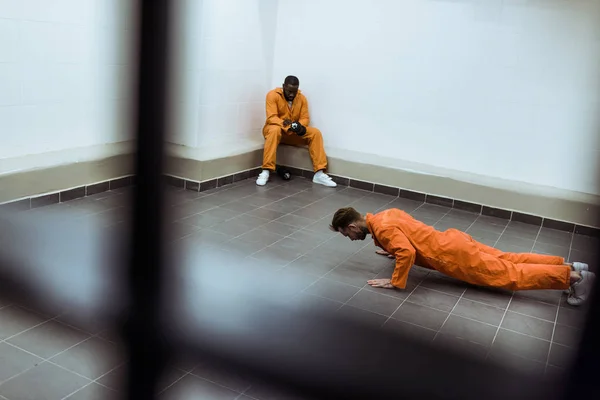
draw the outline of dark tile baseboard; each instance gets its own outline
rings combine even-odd
[[[0,210],[10,212],[27,210],[70,201],[112,190],[114,190],[130,186],[134,183],[134,176],[126,176],[107,181],[82,186],[58,192],[34,196],[18,200],[0,204]]]
[[[514,221],[547,228],[590,236],[600,237],[600,228],[585,226],[523,213],[491,207],[479,204],[417,192],[401,188],[391,187],[369,182],[362,181],[330,174],[331,178],[340,186],[346,186],[371,192],[384,194],[451,208],[497,218]],[[294,175],[305,177],[313,172],[292,167],[285,167]]]
[[[240,172],[222,177],[200,182],[186,179],[169,175],[165,175],[165,181],[168,185],[196,192],[201,192],[221,187],[250,178],[258,176],[262,170],[262,168],[256,168],[249,170]]]

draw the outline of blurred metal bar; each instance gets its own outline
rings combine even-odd
[[[141,0],[139,12],[140,20],[138,67],[136,181],[134,192],[134,202],[132,234],[132,257],[128,277],[129,301],[124,334],[129,354],[127,393],[129,399],[151,399],[155,396],[157,382],[162,373],[167,355],[166,343],[161,339],[161,325],[159,319],[159,312],[162,302],[163,231],[161,209],[163,205],[162,176],[164,142],[166,135],[167,86],[170,57],[169,50],[169,0]]]
[[[600,385],[598,363],[600,359],[600,349],[598,337],[600,339],[600,297],[598,294],[600,283],[597,278],[592,296],[589,300],[588,308],[582,335],[573,364],[568,372],[568,382],[565,388],[564,399],[571,399],[586,398],[593,399],[600,399]]]

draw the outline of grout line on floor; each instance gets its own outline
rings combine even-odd
[[[337,310],[337,311],[341,310],[341,308],[348,304],[351,300],[361,292],[368,284],[365,284],[353,295],[346,301],[340,305],[340,306]],[[361,307],[356,307],[359,308]]]
[[[184,374],[173,382],[164,388],[162,390],[158,391],[158,395],[162,394],[163,393],[172,387],[183,379],[189,375],[191,375],[191,371],[184,371]],[[164,371],[163,374],[164,376]]]
[[[566,262],[572,262],[572,260],[570,260],[571,256],[571,255],[573,248],[572,248],[575,235],[574,231],[571,235],[571,238],[569,246],[569,251]]]
[[[451,316],[457,314],[453,314],[453,313],[460,301],[463,297],[467,289],[466,287],[451,310],[448,314],[444,321],[435,335],[433,340],[435,340]],[[466,317],[460,316],[461,317],[465,318]],[[476,321],[479,322],[483,322],[481,321]],[[471,318],[467,318],[465,319],[469,319]]]
[[[554,342],[554,337],[556,329],[558,316],[560,311],[560,304],[557,307],[557,309],[553,326],[549,349],[548,352],[544,369],[544,373],[546,373],[548,368],[552,346]],[[560,299],[559,302],[560,303]]]

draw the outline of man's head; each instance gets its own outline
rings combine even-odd
[[[351,207],[347,207],[337,210],[333,217],[330,227],[330,230],[338,232],[352,240],[364,240],[369,232],[364,218],[358,211]]]
[[[293,76],[287,76],[284,81],[284,83],[282,87],[283,89],[284,95],[287,101],[293,101],[295,98],[298,92],[299,86],[299,80],[297,77]]]

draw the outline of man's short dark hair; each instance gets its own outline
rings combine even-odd
[[[299,79],[295,76],[290,75],[285,78],[284,83],[286,85],[299,86]]]
[[[361,214],[355,209],[351,207],[346,207],[340,209],[336,211],[333,217],[332,222],[330,225],[330,229],[333,231],[339,232],[340,229],[346,229],[350,224],[355,223],[361,219]]]

